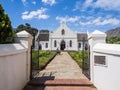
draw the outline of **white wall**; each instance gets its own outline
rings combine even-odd
[[[31,61],[30,55],[32,54],[30,54],[32,42],[32,36],[28,33],[26,31],[22,31],[18,33],[15,36],[15,40],[16,44],[0,44],[0,90],[22,90],[26,84],[30,79],[30,66],[31,64],[30,59]]]
[[[119,80],[120,74],[120,69],[119,71],[120,65],[120,45],[116,44],[106,44],[105,41],[106,37],[105,33],[103,33],[99,31],[94,31],[96,32],[93,32],[89,38],[90,52],[90,68],[91,80],[97,88],[99,90],[120,90],[120,78]],[[100,56],[104,56],[106,57],[105,61],[106,59],[106,63],[105,65],[101,64],[95,64],[94,60],[94,56],[97,56],[95,55]]]
[[[50,50],[50,45],[49,41],[40,41],[40,43],[42,50]],[[46,43],[48,43],[48,47],[46,49]]]
[[[65,42],[66,47],[65,50],[78,50],[77,47],[78,43],[77,45],[77,39],[70,38],[68,39],[64,38],[66,39],[57,38],[53,38],[49,41],[52,42],[51,47],[52,50],[56,50],[58,48],[60,51],[60,45],[62,40],[66,41]],[[58,46],[54,47],[54,43],[55,39],[57,41],[57,45]],[[70,47],[69,43],[71,39],[72,43],[72,47]]]
[[[94,53],[94,55],[101,55],[106,56],[107,64],[107,66],[98,65],[94,65],[94,82],[95,86],[99,89],[97,90],[120,90],[120,77],[119,79],[120,75],[120,69],[119,71],[120,65],[120,54],[119,56],[115,55],[104,54],[98,53]]]
[[[23,49],[25,48],[21,45],[19,44],[3,44],[1,45],[0,46],[0,90],[22,90],[22,89],[25,85],[27,82],[29,77],[27,75],[27,59],[26,61],[27,55],[27,49]]]
[[[77,44],[78,46],[77,39],[77,34],[75,33],[67,27],[66,23],[62,23],[54,32],[50,34],[50,40],[51,46],[50,44],[51,50],[56,50],[58,47],[60,50],[60,45],[62,40],[64,40],[66,45],[65,51],[66,50],[78,50]],[[55,39],[57,42],[57,47],[54,47],[54,43]],[[65,33],[63,36],[61,33],[64,28]],[[69,43],[71,39],[72,43],[72,47],[70,47]]]

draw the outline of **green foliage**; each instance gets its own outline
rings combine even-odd
[[[21,24],[17,27],[16,32],[16,33],[21,31],[25,30],[33,36],[33,37],[37,34],[38,30],[38,29],[31,27],[31,25],[27,23],[25,25]]]
[[[38,55],[38,51],[37,50],[36,51],[34,50],[32,54],[32,66],[33,66],[33,68],[36,68],[38,66],[38,62],[39,62],[39,68],[41,68],[42,69],[49,61],[55,55],[55,52],[52,52],[48,50],[46,51],[44,50],[44,51],[41,51],[41,50],[39,51],[39,55]],[[40,58],[38,59],[38,58]],[[39,61],[38,61],[39,60]]]
[[[108,42],[106,43],[116,44],[120,44],[120,37],[107,37],[106,41]]]
[[[12,43],[13,41],[13,32],[11,24],[11,22],[8,15],[4,13],[4,10],[1,4],[0,5],[0,44],[8,43]]]
[[[70,51],[69,53],[72,58],[76,61],[81,68],[82,68],[82,60],[83,62],[82,58],[84,58],[85,60],[89,60],[87,59],[88,57],[87,51],[84,51],[84,57],[82,57],[82,51]]]

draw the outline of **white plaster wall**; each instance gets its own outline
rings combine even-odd
[[[83,42],[82,41],[78,41],[77,48],[78,46],[78,50],[83,50]],[[84,48],[85,50],[85,45],[89,43],[85,41],[84,44]],[[79,49],[78,44],[81,43],[81,47]]]
[[[88,38],[88,42],[90,47],[90,77],[92,82],[94,82],[94,77],[93,79],[94,75],[94,68],[93,65],[94,67],[93,56],[93,47],[98,43],[106,43],[105,39],[106,41],[106,34],[100,31],[96,30],[94,32],[90,34]]]
[[[64,38],[76,38],[77,40],[77,34],[75,33],[71,30],[70,31],[70,27],[69,29],[66,24],[61,24],[52,34],[52,38],[61,38],[59,37]],[[65,35],[62,35],[61,32],[64,28],[65,32]]]
[[[50,45],[49,41],[40,41],[41,47],[42,45],[42,50],[50,50]],[[46,48],[46,43],[48,43],[48,48]]]
[[[50,49],[55,50],[58,48],[60,51],[60,45],[62,40],[64,40],[66,44],[66,46],[65,50],[78,50],[77,47],[77,39],[72,39],[74,38],[69,39],[71,38],[67,39],[66,38],[64,39],[60,39],[62,38],[58,39],[60,38],[55,38],[51,40],[52,44],[51,45],[52,48]],[[57,45],[58,46],[54,47],[54,43],[55,39],[57,41]],[[72,47],[70,47],[69,43],[71,39],[72,43]]]
[[[103,55],[107,57],[107,66],[102,66],[100,65],[94,66],[94,76],[93,74],[94,78],[94,82],[95,86],[99,89],[97,90],[120,90],[120,77],[119,79],[120,75],[120,69],[119,71],[120,65],[120,55],[114,55],[104,54],[98,53],[94,53],[94,55]]]
[[[4,55],[1,54],[3,52],[0,52],[1,55],[0,56],[0,90],[22,90],[23,86],[24,87],[28,80],[26,79],[28,79],[27,74],[27,58],[26,60],[27,56],[27,51],[23,49],[23,50],[14,51],[14,53],[11,52],[13,51],[9,51],[13,54],[8,53],[10,54],[4,52]]]

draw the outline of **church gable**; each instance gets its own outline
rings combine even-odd
[[[62,37],[66,38],[64,37],[69,38],[76,38],[77,36],[77,34],[72,31],[73,30],[69,30],[71,29],[67,27],[66,23],[62,23],[57,29],[57,30],[54,31],[52,35],[52,37]]]

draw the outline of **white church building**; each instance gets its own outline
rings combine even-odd
[[[75,51],[82,50],[84,46],[85,50],[87,45],[87,40],[88,36],[87,33],[77,33],[72,31],[66,24],[67,23],[61,23],[61,24],[55,31],[51,32],[48,31],[48,32],[41,31],[39,32],[38,33],[35,40],[35,47],[40,49],[43,50],[58,50],[56,49],[68,51],[69,50],[73,50]],[[84,39],[84,43],[83,41]]]

